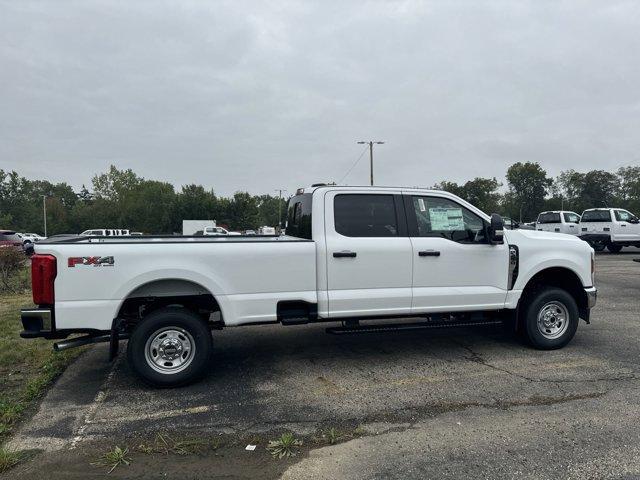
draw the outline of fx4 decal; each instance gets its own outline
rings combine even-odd
[[[74,267],[77,265],[91,265],[95,267],[108,266],[113,266],[115,262],[113,256],[99,257],[101,256],[96,256],[92,257],[68,257],[68,267]]]

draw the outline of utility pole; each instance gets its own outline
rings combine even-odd
[[[386,142],[380,141],[358,141],[357,144],[367,144],[369,145],[370,157],[370,185],[372,186],[374,185],[373,164],[373,145],[376,144],[383,144]]]
[[[285,189],[276,189],[275,191],[279,193],[278,210],[278,225],[280,230],[282,230],[281,219],[281,211],[282,193],[288,191]]]
[[[43,209],[44,229],[44,236],[47,237],[47,224],[46,205],[46,195],[42,195],[43,201]]]

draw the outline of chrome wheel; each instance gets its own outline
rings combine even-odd
[[[153,333],[146,342],[145,351],[145,358],[148,365],[154,370],[163,374],[174,374],[182,371],[188,367],[192,362],[195,354],[195,342],[191,334],[187,331],[183,329],[175,327],[165,327]]]
[[[569,313],[567,307],[562,303],[558,301],[552,301],[545,304],[540,310],[537,317],[537,327],[542,336],[548,339],[555,339],[561,336],[567,331],[569,324]]]

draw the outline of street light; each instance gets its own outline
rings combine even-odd
[[[42,195],[43,201],[43,209],[44,229],[44,236],[47,237],[47,224],[46,205],[46,199],[47,195]]]
[[[282,193],[288,191],[285,189],[275,189],[275,191],[279,193],[278,209],[278,213],[279,217],[278,224],[280,231],[282,230],[281,221],[281,207]]]
[[[372,186],[374,185],[373,166],[373,146],[374,144],[378,144],[380,145],[386,143],[382,141],[358,141],[357,144],[367,144],[369,145],[370,155],[370,185]]]

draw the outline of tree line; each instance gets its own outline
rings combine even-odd
[[[185,185],[177,192],[170,183],[142,178],[130,169],[120,170],[112,165],[108,171],[93,177],[91,190],[83,186],[77,193],[67,183],[53,183],[41,180],[30,180],[20,176],[16,171],[6,172],[0,169],[0,228],[11,229],[23,232],[43,232],[43,196],[46,203],[48,234],[77,233],[93,228],[123,228],[150,234],[168,234],[182,231],[182,219],[216,220],[218,224],[236,230],[255,229],[261,226],[277,226],[280,206],[284,222],[286,211],[286,200],[269,195],[252,195],[246,192],[237,192],[231,197],[222,197],[198,184]]]
[[[0,169],[0,228],[43,233],[43,196],[46,203],[48,234],[76,233],[92,228],[124,228],[145,233],[166,233],[181,232],[183,219],[210,219],[235,230],[255,229],[261,226],[277,226],[281,208],[283,223],[286,213],[286,200],[269,195],[252,195],[247,192],[237,192],[231,197],[222,197],[198,184],[184,185],[178,192],[171,183],[145,179],[129,169],[120,170],[111,165],[109,171],[93,176],[90,190],[84,186],[76,193],[69,184],[23,178],[15,171],[7,172]],[[534,221],[540,211],[565,209],[581,213],[585,208],[602,207],[621,207],[640,214],[640,166],[621,167],[617,171],[593,170],[586,172],[571,170],[564,171],[552,179],[538,162],[518,162],[508,168],[504,184],[495,178],[476,178],[463,183],[443,181],[432,187],[456,194],[488,213],[495,212],[525,221]]]
[[[550,177],[538,162],[517,162],[509,167],[506,173],[506,190],[501,191],[504,185],[495,178],[476,178],[463,184],[447,181],[436,184],[434,188],[451,192],[461,197],[488,213],[495,212],[521,221],[535,221],[539,212],[547,210],[571,210],[581,214],[583,210],[590,208],[621,207],[640,214],[640,166],[621,167],[616,171],[594,170],[583,172],[572,170],[563,171],[555,178]]]

